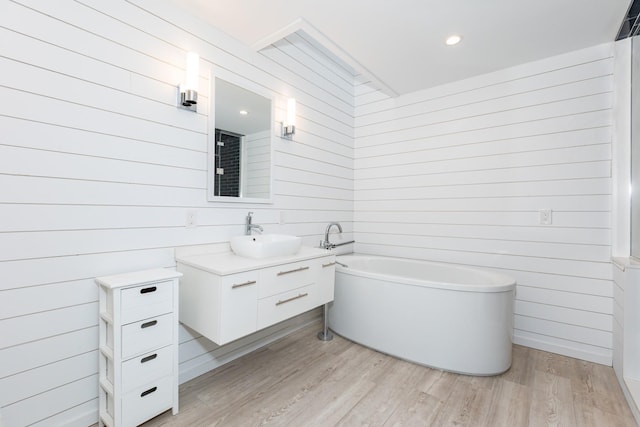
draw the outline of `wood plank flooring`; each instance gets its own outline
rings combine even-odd
[[[180,386],[180,413],[173,417],[170,410],[149,421],[143,426],[243,426],[506,426],[510,427],[529,426],[637,426],[611,368],[520,346],[514,346],[512,367],[508,372],[496,377],[476,377],[454,374],[420,366],[373,351],[337,336],[330,342],[321,342],[314,336],[321,327],[319,323],[304,328],[265,347]]]

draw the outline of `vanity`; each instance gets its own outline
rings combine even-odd
[[[330,302],[334,298],[335,255],[327,250],[302,246],[296,254],[255,259],[236,255],[231,252],[176,256],[177,270],[183,274],[180,286],[180,321],[220,346]]]

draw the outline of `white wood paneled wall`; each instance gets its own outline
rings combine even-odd
[[[356,86],[355,213],[354,231],[358,252],[486,267],[512,275],[518,283],[515,305],[515,342],[605,364],[612,364],[612,277],[610,260],[611,246],[611,156],[613,76],[613,44],[606,44],[392,99],[362,82]],[[539,210],[552,209],[552,225],[539,225]]]
[[[303,236],[305,244],[317,245],[328,221],[342,221],[346,240],[352,237],[353,199],[353,73],[330,59],[298,33],[258,53],[172,7],[167,1],[18,0],[0,2],[0,235],[0,409],[3,425],[87,425],[97,421],[97,291],[93,277],[155,267],[175,267],[173,248],[187,245],[222,242],[243,231],[244,218],[250,209],[266,232],[284,232]],[[275,94],[278,114],[282,114],[288,96],[298,100],[297,132],[292,142],[275,138],[274,205],[215,204],[206,202],[207,90],[202,88],[198,114],[176,109],[176,84],[182,80],[185,53],[192,49],[202,56],[200,87],[206,89],[209,69],[221,77]],[[186,376],[224,360],[233,348],[222,349],[182,327],[180,351],[181,372]],[[198,227],[185,228],[187,211],[196,210]]]

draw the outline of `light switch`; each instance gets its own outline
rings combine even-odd
[[[185,226],[188,228],[193,228],[197,226],[197,211],[193,210],[188,210],[187,213]]]
[[[543,210],[539,210],[539,223],[542,225],[551,225],[552,223],[552,210],[550,209],[541,209]]]

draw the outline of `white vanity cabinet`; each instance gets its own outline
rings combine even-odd
[[[333,300],[335,255],[325,250],[314,248],[304,248],[295,256],[263,259],[251,259],[239,257],[230,253],[177,258],[178,269],[183,275],[180,288],[180,321],[217,344],[222,345],[320,306]]]
[[[99,424],[113,427],[138,425],[168,409],[172,409],[174,414],[178,413],[178,281],[181,273],[166,269],[154,269],[130,273],[96,278],[99,288]]]

